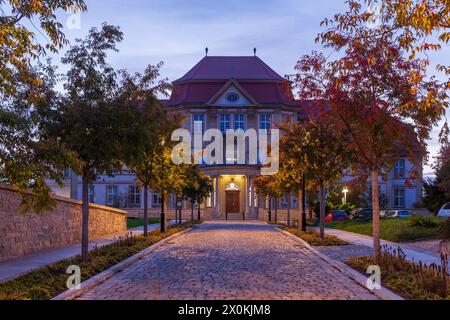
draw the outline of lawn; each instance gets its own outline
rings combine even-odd
[[[66,283],[68,276],[66,272],[67,268],[72,265],[80,266],[82,281],[86,280],[133,255],[153,244],[187,228],[191,227],[191,224],[187,223],[182,225],[169,227],[166,233],[162,233],[158,230],[150,232],[148,237],[139,236],[122,238],[116,242],[93,250],[89,252],[89,258],[87,262],[82,262],[80,256],[77,256],[51,264],[23,275],[17,278],[0,284],[0,300],[47,300],[66,290]]]
[[[417,240],[439,238],[439,224],[443,221],[436,217],[429,217],[425,219],[433,222],[428,225],[417,225],[412,218],[404,219],[399,218],[381,219],[380,224],[381,234],[381,238],[388,241],[397,242],[403,242]],[[370,236],[372,235],[372,221],[349,220],[347,221],[326,223],[326,227],[357,233]]]
[[[144,219],[142,218],[128,218],[127,221],[127,228],[130,229],[142,226],[144,225]],[[153,224],[161,222],[159,218],[148,218],[149,224]]]

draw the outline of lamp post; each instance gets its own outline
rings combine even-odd
[[[347,187],[343,187],[345,188],[341,191],[344,193],[343,204],[345,205],[347,202],[347,194],[349,191]]]

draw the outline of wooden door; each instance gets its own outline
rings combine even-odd
[[[229,213],[239,213],[240,205],[239,201],[240,197],[240,191],[226,191],[226,212]]]

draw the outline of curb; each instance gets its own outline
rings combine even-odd
[[[52,298],[51,300],[72,300],[76,298],[85,293],[94,287],[102,283],[110,278],[114,275],[122,271],[126,268],[140,260],[147,255],[151,253],[168,242],[182,235],[195,229],[198,225],[189,228],[181,231],[170,236],[152,245],[132,256],[92,277],[85,281],[80,284],[81,288],[77,290],[67,290],[60,294]]]
[[[405,300],[405,299],[389,290],[383,287],[381,289],[369,290],[366,285],[367,278],[355,270],[343,263],[339,261],[334,260],[316,250],[304,240],[286,231],[276,227],[277,230],[286,236],[300,243],[313,253],[332,266],[337,269],[348,277],[356,282],[370,292],[383,300]]]

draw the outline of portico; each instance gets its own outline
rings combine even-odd
[[[234,168],[233,170],[227,166],[226,169],[211,170],[211,168],[207,168],[203,169],[204,173],[210,176],[213,182],[214,188],[211,198],[207,200],[206,207],[207,215],[213,219],[226,219],[228,214],[228,219],[242,219],[244,214],[246,219],[258,219],[258,197],[253,187],[252,181],[260,172],[254,168]]]

